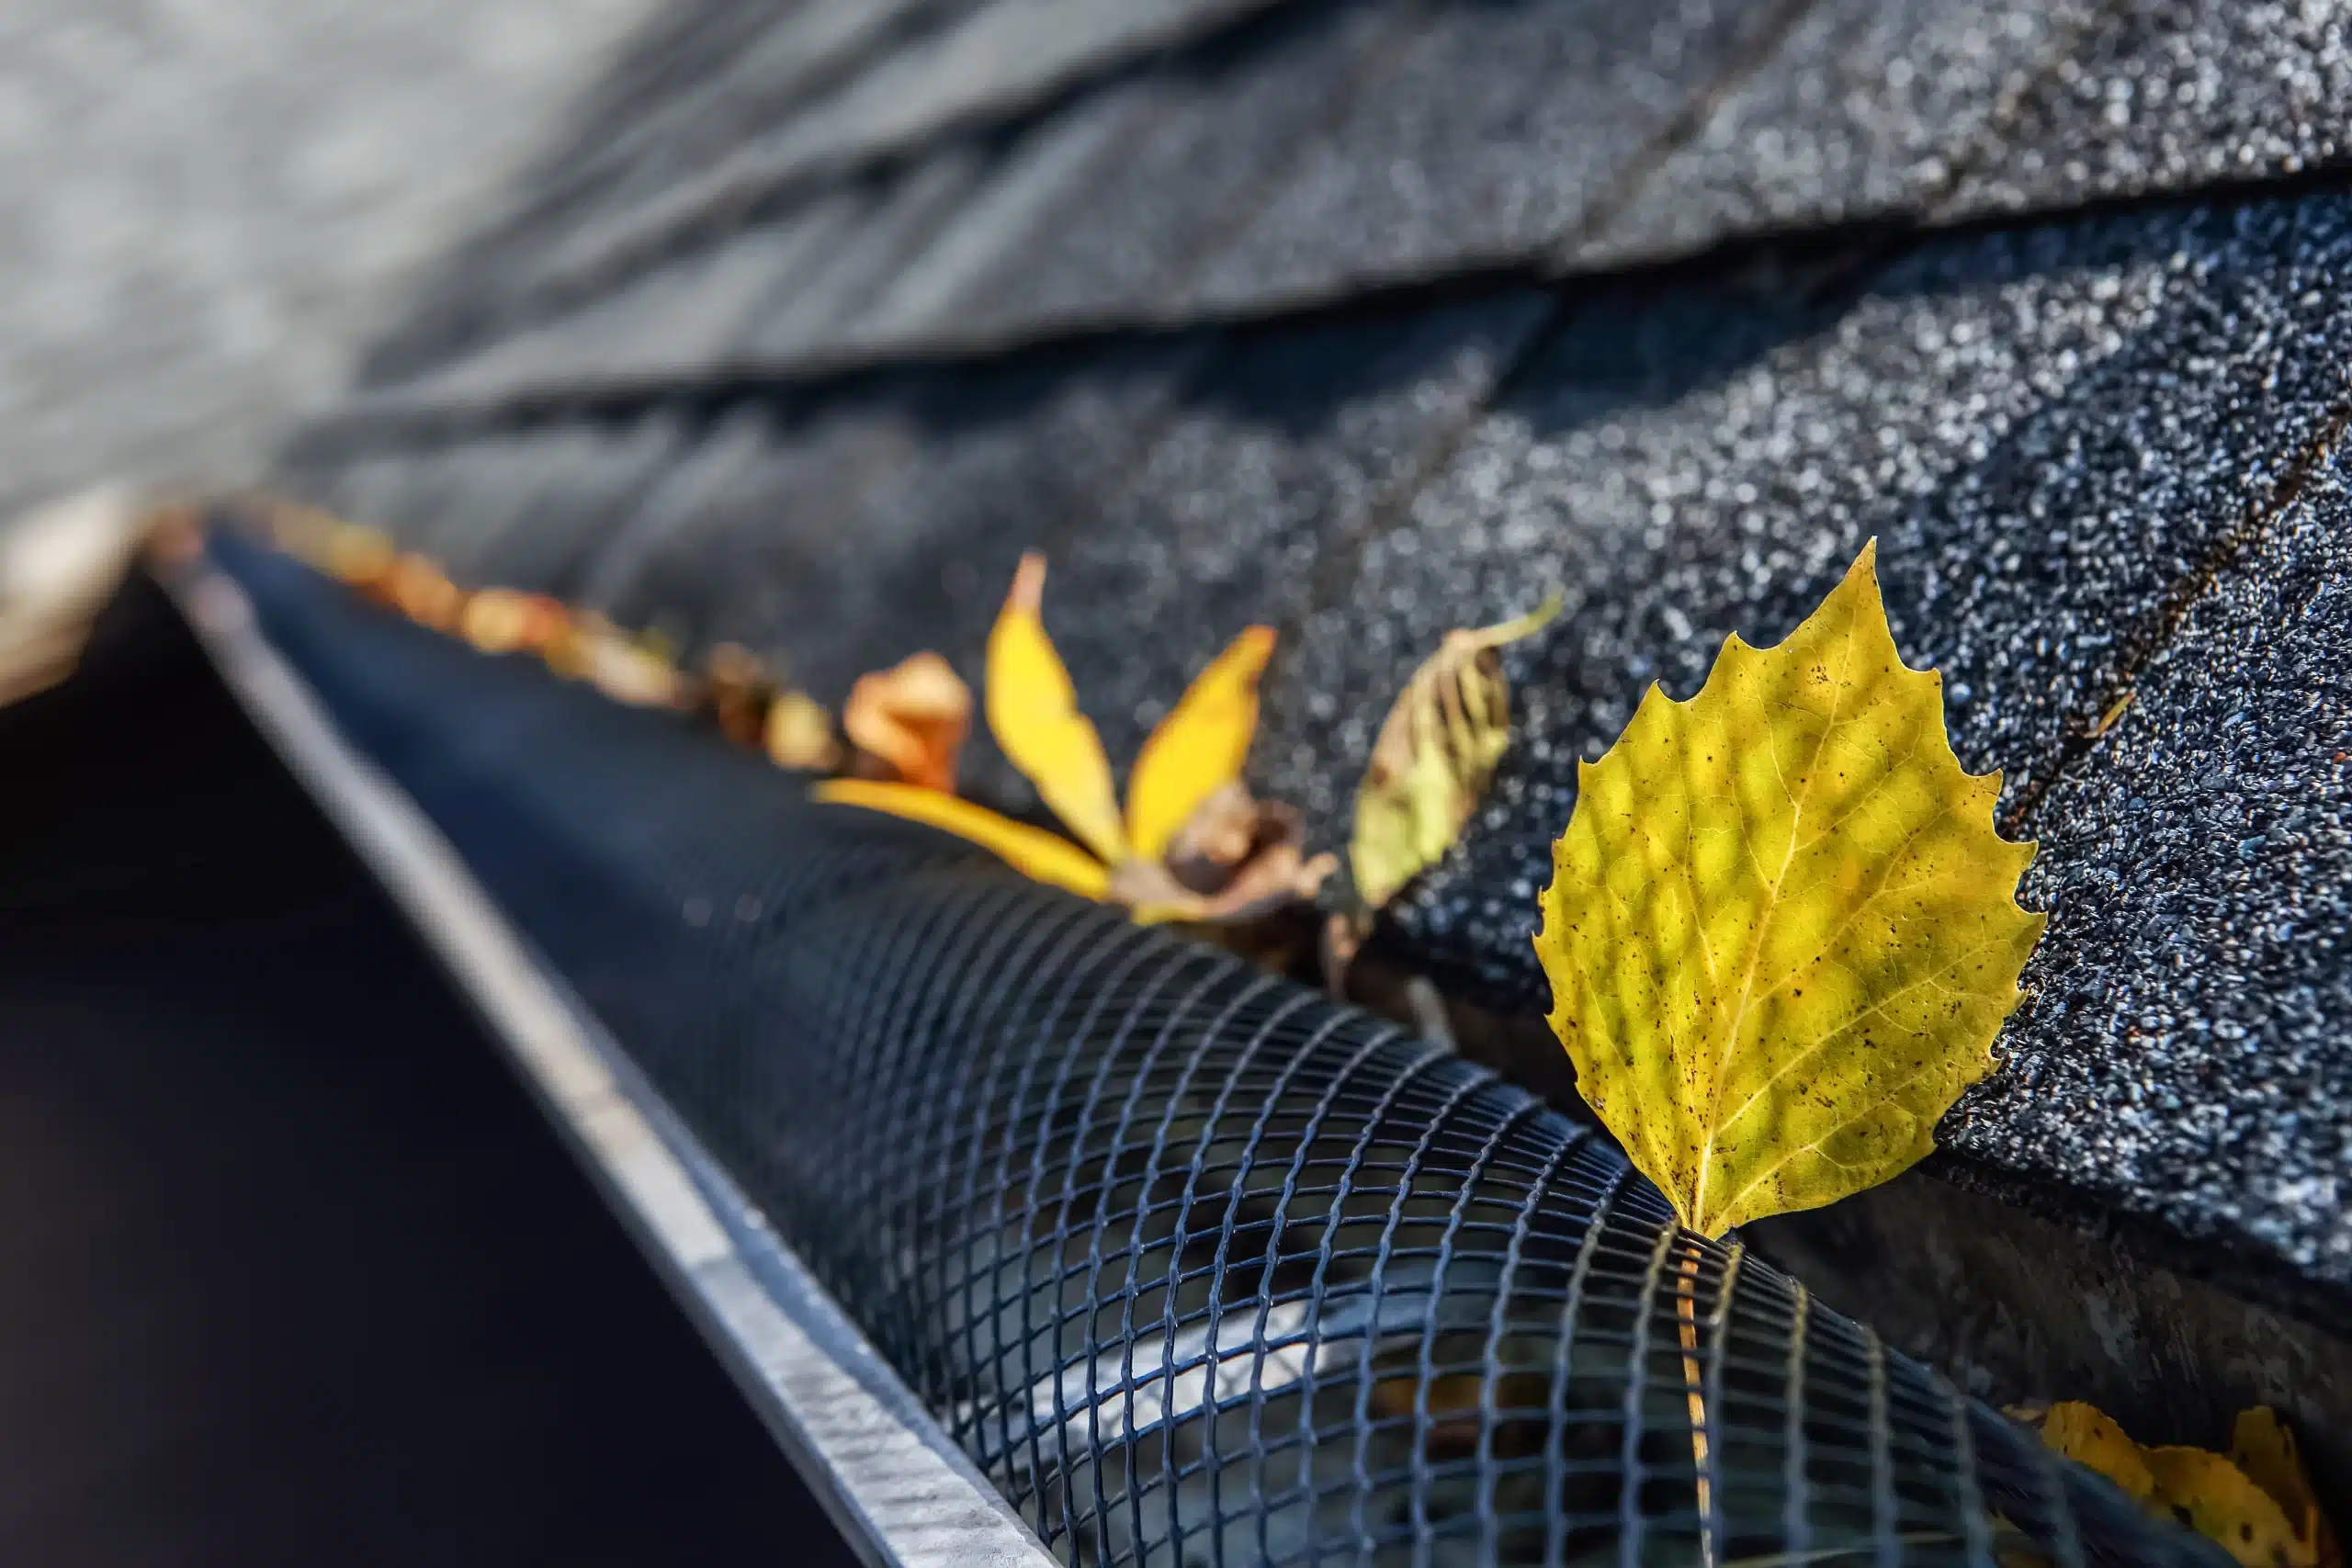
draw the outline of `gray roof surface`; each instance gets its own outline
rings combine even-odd
[[[1514,1013],[1544,1002],[1527,935],[1577,780],[1653,682],[1693,691],[1725,634],[1776,641],[1872,538],[1905,656],[1940,666],[1962,761],[2005,772],[2004,825],[2042,843],[2025,897],[2053,917],[1997,1072],[1941,1129],[1960,1165],[2123,1218],[2198,1252],[2352,1301],[2352,873],[2342,678],[2352,647],[2342,433],[2352,413],[2352,185],[2336,165],[2347,107],[2342,6],[1848,0],[1628,8],[1613,0],[1332,0],[1154,6],[1007,62],[969,42],[1043,25],[1045,0],[899,6],[814,70],[718,0],[703,0],[725,62],[684,84],[643,73],[626,152],[585,152],[467,256],[359,394],[288,459],[292,482],[429,544],[466,576],[571,592],[686,642],[748,641],[836,701],[858,672],[933,646],[971,672],[1018,550],[1050,550],[1046,616],[1114,756],[1127,758],[1200,662],[1254,619],[1283,629],[1252,772],[1334,845],[1385,704],[1444,631],[1566,596],[1555,626],[1511,653],[1519,737],[1464,843],[1404,900],[1385,940],[1471,997]],[[678,231],[624,266],[594,236],[653,222],[638,203],[695,136],[757,149],[834,147],[707,232]],[[977,787],[1018,808],[1026,789],[983,745]],[[876,82],[950,81],[895,105]]]
[[[628,176],[569,177],[504,245],[472,254],[405,340],[387,346],[371,405],[386,410],[492,407],[559,390],[582,375],[577,355],[514,360],[499,344],[516,321],[555,321],[560,337],[630,280],[863,198],[867,232],[847,242],[894,289],[807,309],[781,288],[765,301],[791,321],[746,321],[736,360],[781,374],[1007,345],[1080,330],[1251,317],[1470,268],[1518,267],[1537,277],[1631,267],[1753,237],[1871,223],[1949,223],[2305,174],[2342,160],[2339,118],[2352,78],[2341,6],[2207,0],[1698,0],[1656,8],[1594,0],[1017,0],[951,6],[910,3],[865,28],[801,24],[835,46],[818,73],[795,49],[741,45],[638,137]],[[626,382],[680,378],[676,367],[620,357],[597,371]]]

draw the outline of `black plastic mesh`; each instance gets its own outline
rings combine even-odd
[[[1083,1563],[2132,1564],[2227,1561],[2132,1507],[1740,1247],[1695,1242],[1601,1135],[1396,1027],[1214,951],[1025,882],[954,840],[845,809],[802,805],[789,779],[679,722],[621,709],[518,661],[488,660],[358,604],[287,563],[222,544],[273,635],[353,737],[411,792],[944,1426],[1066,1560]]]

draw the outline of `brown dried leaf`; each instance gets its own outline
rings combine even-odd
[[[858,756],[853,769],[859,776],[896,780],[947,793],[955,791],[959,751],[969,731],[973,704],[968,687],[942,656],[927,651],[917,653],[889,670],[863,676],[854,684],[843,712],[843,728]]]
[[[702,695],[705,710],[722,733],[740,745],[755,748],[763,745],[770,709],[778,694],[779,685],[757,657],[738,644],[723,642],[713,649],[706,659]]]
[[[1278,803],[1254,801],[1243,785],[1234,782],[1206,798],[1170,840],[1165,861],[1128,860],[1113,869],[1109,887],[1111,900],[1126,905],[1139,920],[1237,924],[1258,919],[1283,908],[1311,900],[1337,864],[1331,855],[1305,856],[1303,829],[1295,810]]]

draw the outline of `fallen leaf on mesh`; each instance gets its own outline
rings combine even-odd
[[[381,594],[387,603],[416,623],[435,631],[456,631],[467,595],[432,561],[415,554],[396,555],[381,580]]]
[[[2278,1505],[2298,1539],[2311,1543],[2318,1568],[2344,1568],[2344,1555],[2332,1524],[2323,1514],[2292,1432],[2268,1406],[2256,1406],[2240,1413],[2233,1426],[2231,1457],[2233,1462]]]
[[[127,576],[149,526],[148,515],[129,491],[103,488],[17,514],[0,531],[0,705],[54,685],[74,669],[96,620]]]
[[[1486,628],[1450,630],[1438,649],[1415,671],[1384,720],[1357,794],[1348,858],[1353,906],[1334,917],[1327,931],[1327,964],[1335,986],[1370,929],[1372,919],[1417,876],[1446,854],[1476,811],[1510,742],[1510,687],[1501,667],[1500,649],[1541,630],[1557,615],[1561,604],[1555,595],[1530,614]]]
[[[1273,629],[1260,625],[1245,630],[1195,678],[1181,699],[1155,728],[1139,751],[1130,778],[1126,818],[1133,856],[1148,862],[1163,859],[1170,843],[1213,797],[1238,785],[1256,728],[1259,708],[1259,682],[1276,642]]]
[[[820,705],[801,692],[788,691],[777,694],[767,709],[763,728],[763,746],[773,761],[789,770],[830,773],[841,764],[842,750],[831,715]]]
[[[820,802],[857,807],[938,827],[990,851],[1033,879],[1064,888],[1089,899],[1102,900],[1107,893],[1107,870],[1082,848],[1050,831],[1016,822],[970,802],[916,784],[838,778],[819,784],[810,794]]]
[[[570,615],[559,602],[543,595],[493,588],[478,591],[468,597],[458,619],[457,633],[473,648],[486,654],[540,653],[563,633]]]
[[[693,684],[661,650],[631,637],[595,615],[571,617],[564,633],[549,643],[543,653],[550,668],[560,674],[585,682],[614,701],[631,706],[676,708],[690,705]]]
[[[1873,543],[1818,609],[1780,646],[1759,650],[1730,637],[1701,692],[1679,703],[1654,685],[1611,751],[1579,769],[1578,800],[1555,852],[1535,948],[1554,991],[1551,1024],[1573,1060],[1581,1094],[1692,1231],[1712,1237],[1755,1218],[1827,1203],[1892,1178],[1931,1150],[1936,1120],[1991,1066],[1990,1043],[2020,998],[2016,980],[2045,922],[2013,897],[2035,846],[2002,840],[1992,821],[2000,777],[1967,774],[1944,733],[1939,676],[1905,668],[1895,648],[1876,583]]]
[[[895,780],[946,793],[955,791],[958,756],[969,730],[972,706],[970,690],[943,657],[928,651],[915,654],[888,671],[863,675],[853,686],[842,716],[845,733],[855,752],[852,771],[863,776]]]
[[[334,525],[320,544],[320,555],[313,564],[344,583],[363,592],[380,594],[399,555],[389,537],[377,530],[350,523]]]
[[[2051,1406],[2037,1428],[2045,1446],[2108,1477],[2152,1516],[2192,1528],[2227,1551],[2244,1568],[2341,1568],[2343,1559],[2327,1522],[2321,1514],[2290,1433],[2267,1407],[2256,1406],[2238,1416],[2231,1457],[2190,1446],[2141,1447],[2112,1418],[2085,1402],[2064,1402]]]
[[[1123,818],[1098,732],[1078,705],[1075,685],[1042,623],[1045,558],[1034,552],[1024,557],[989,639],[984,711],[999,747],[1085,849],[1046,836],[1087,859],[1092,870],[1081,874],[1060,863],[1041,873],[1031,829],[964,803],[953,813],[904,793],[820,785],[818,796],[922,819],[982,843],[1043,881],[1125,905],[1139,921],[1240,922],[1311,899],[1333,864],[1329,857],[1306,858],[1296,817],[1286,808],[1252,799],[1239,779],[1258,716],[1257,685],[1275,640],[1270,627],[1249,627],[1199,674],[1142,748]]]
[[[2143,1507],[2154,1506],[2157,1497],[2157,1482],[2143,1450],[2114,1420],[2091,1404],[2082,1402],[2061,1402],[2051,1406],[2041,1417],[2038,1429],[2045,1447],[2099,1472]]]
[[[1146,924],[1170,921],[1242,923],[1310,899],[1337,864],[1329,855],[1306,857],[1303,824],[1287,806],[1256,801],[1239,782],[1232,780],[1204,800],[1169,842],[1165,860],[1131,859],[1110,871],[1109,897],[1128,907]]]
[[[763,745],[772,705],[779,694],[779,684],[758,658],[739,644],[719,643],[707,655],[700,696],[704,711],[723,734],[740,745],[757,748]]]
[[[1033,551],[1023,558],[1008,597],[990,635],[987,654],[986,712],[991,733],[1007,757],[1036,790],[1049,809],[1106,866],[1128,859],[1128,842],[1115,797],[1110,767],[1095,728],[1078,706],[1074,683],[1043,626],[1040,610],[1046,567],[1043,556]]]

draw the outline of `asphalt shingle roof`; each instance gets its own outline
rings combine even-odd
[[[1471,996],[1515,1012],[1544,999],[1526,936],[1576,781],[1655,680],[1686,695],[1728,632],[1777,640],[1875,536],[1896,634],[1913,663],[1941,665],[1962,760],[2005,772],[2004,821],[2043,845],[2025,891],[2053,916],[1998,1072],[1941,1129],[1959,1157],[2352,1298],[2352,871],[2342,676],[2352,650],[2342,429],[2352,413],[2352,198],[2340,152],[2349,107],[2344,6],[1823,0],[1778,6],[1574,0],[1348,0],[1082,6],[1040,0],[890,7],[864,23],[826,0],[753,28],[732,0],[705,0],[711,61],[691,86],[647,73],[615,145],[555,167],[513,224],[472,247],[356,396],[288,457],[290,482],[431,546],[463,576],[577,593],[688,644],[746,640],[835,700],[858,671],[935,646],[970,672],[1018,549],[1052,551],[1046,615],[1115,756],[1127,756],[1193,667],[1251,619],[1283,629],[1253,772],[1335,843],[1374,728],[1405,673],[1443,633],[1565,594],[1567,614],[1510,657],[1521,725],[1491,800],[1461,846],[1396,912],[1404,950]],[[734,194],[685,215],[696,163]],[[1019,781],[983,754],[978,787],[1020,806]]]

